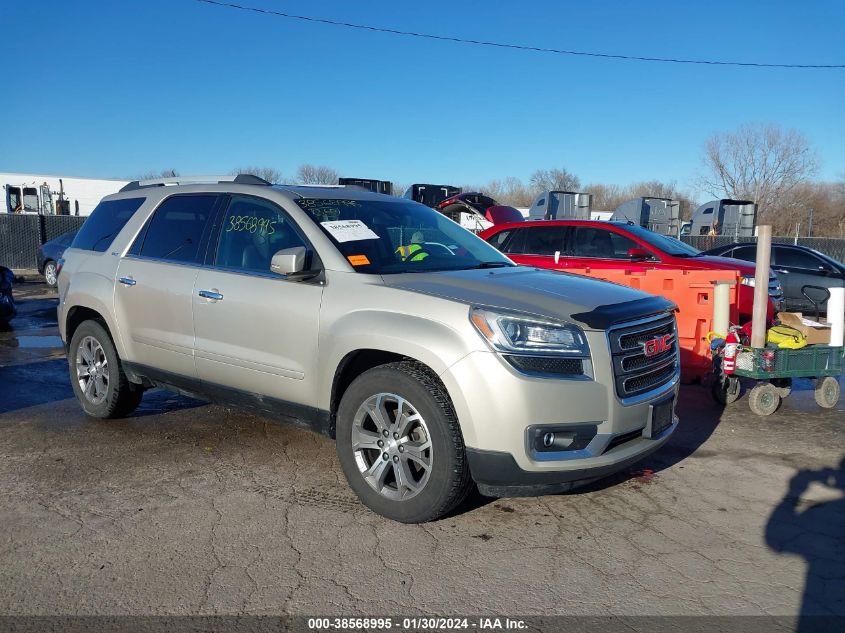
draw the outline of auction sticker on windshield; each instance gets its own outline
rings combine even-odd
[[[321,222],[321,226],[323,226],[335,240],[342,243],[344,242],[377,239],[380,237],[370,229],[360,220],[337,220],[335,221],[327,221]]]

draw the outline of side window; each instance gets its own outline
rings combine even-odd
[[[234,196],[231,201],[223,219],[215,261],[215,265],[226,268],[266,273],[270,273],[270,266],[273,255],[280,250],[300,246],[307,247],[306,243],[292,222],[280,207],[268,201],[257,198]]]
[[[808,253],[799,250],[780,247],[774,247],[776,265],[780,266],[797,268],[816,271],[824,264],[820,259]]]
[[[734,249],[732,254],[726,256],[747,261],[756,262],[756,246],[744,246],[738,247]]]
[[[98,252],[104,252],[108,249],[115,238],[135,212],[144,202],[146,198],[128,198],[116,200],[103,201],[96,207],[77,233],[71,247]]]
[[[504,246],[503,252],[507,254],[521,254],[525,252],[524,248],[526,239],[527,229],[523,228],[514,230],[511,237]]]
[[[585,227],[576,227],[574,246],[575,256],[579,257],[613,259],[629,259],[628,251],[633,248],[639,248],[638,244],[629,238],[622,235],[605,229]]]
[[[505,230],[497,233],[492,236],[487,240],[490,245],[501,251],[503,246],[513,231],[511,230]]]
[[[525,237],[522,253],[527,254],[547,256],[551,256],[557,251],[563,252],[566,227],[556,226],[539,226],[524,229]]]
[[[198,194],[196,195],[176,195],[167,199],[157,208],[147,226],[136,241],[144,239],[139,252],[141,257],[153,258],[190,263],[198,261],[200,245],[204,231],[211,218],[218,196],[214,194]],[[133,244],[132,252],[136,250]]]

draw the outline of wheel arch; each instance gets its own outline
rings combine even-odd
[[[342,397],[355,378],[374,368],[396,362],[411,362],[418,366],[440,385],[451,402],[452,398],[447,388],[435,370],[427,364],[417,359],[407,355],[381,349],[369,348],[364,348],[351,351],[344,356],[336,367],[332,383],[329,408],[332,420],[331,427],[331,434],[334,438],[335,430],[335,419]]]

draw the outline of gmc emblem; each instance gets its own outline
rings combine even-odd
[[[653,338],[642,343],[645,357],[652,357],[661,353],[668,351],[672,348],[671,340],[673,335],[671,334],[667,334],[662,336]]]

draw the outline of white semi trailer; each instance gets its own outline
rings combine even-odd
[[[0,183],[3,189],[4,204],[0,212],[48,215],[71,215],[88,216],[103,197],[116,192],[130,181],[126,180],[85,178],[23,173],[0,173]]]

